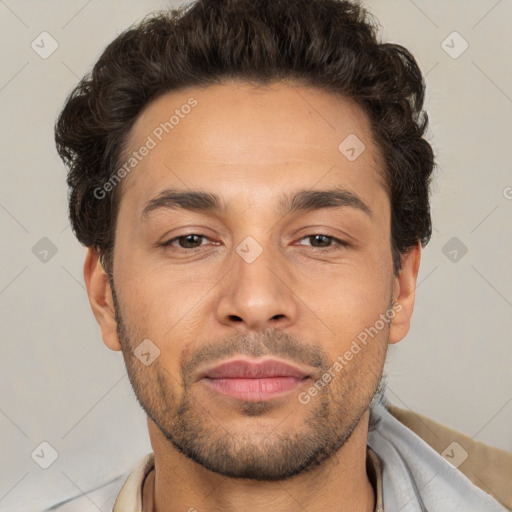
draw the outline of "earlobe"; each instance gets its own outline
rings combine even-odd
[[[91,308],[100,328],[103,340],[106,346],[115,351],[121,351],[121,346],[117,332],[117,324],[115,316],[115,309],[110,284],[107,276],[100,263],[98,254],[92,247],[88,247],[84,265],[84,278]]]
[[[421,256],[421,245],[419,241],[417,245],[412,248],[406,253],[402,255],[402,268],[399,275],[394,278],[393,292],[394,302],[399,305],[393,307],[395,314],[390,323],[388,344],[393,344],[402,340],[406,335],[409,330],[411,317],[413,312],[415,297],[415,291]]]

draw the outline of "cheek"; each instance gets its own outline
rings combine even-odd
[[[391,288],[384,278],[381,270],[376,267],[363,270],[355,266],[342,268],[336,273],[331,273],[328,280],[309,279],[301,284],[298,296],[303,297],[307,308],[303,306],[303,318],[299,322],[302,329],[316,337],[315,343],[321,344],[329,355],[329,359],[333,361],[347,351],[353,351],[348,357],[357,360],[356,364],[349,363],[351,367],[356,367],[368,358],[373,359],[380,359],[379,353],[387,343],[387,331],[390,323],[383,323],[380,316],[388,311]]]
[[[173,271],[169,268],[156,268],[149,271],[144,271],[134,263],[124,271],[118,279],[121,284],[120,288],[126,313],[130,315],[130,319],[135,320],[143,327],[152,326],[151,331],[159,331],[165,327],[169,328],[185,316],[187,312],[197,304],[207,288],[205,283],[201,283],[197,277],[186,276],[187,271],[182,269],[177,272]]]
[[[373,261],[369,266],[352,263],[336,266],[321,274],[310,271],[305,279],[297,278],[298,288],[297,295],[302,298],[314,311],[343,322],[364,324],[378,316],[388,308],[391,290],[390,283],[390,274],[386,273],[384,269],[378,267]]]
[[[120,294],[123,299],[122,309],[124,322],[129,329],[134,346],[147,338],[156,344],[160,351],[161,364],[176,376],[178,371],[178,363],[184,351],[189,350],[189,346],[204,338],[204,324],[209,315],[207,309],[212,307],[211,301],[207,300],[207,293],[213,286],[207,282],[200,282],[199,278],[190,278],[183,273],[179,274],[164,269],[145,273],[126,272]]]

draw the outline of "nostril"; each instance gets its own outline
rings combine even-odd
[[[229,315],[230,320],[236,321],[238,322],[242,322],[242,318],[238,317],[240,316],[233,315]]]

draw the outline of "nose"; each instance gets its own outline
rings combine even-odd
[[[219,298],[216,307],[217,320],[224,325],[254,331],[263,331],[270,328],[277,329],[282,329],[294,323],[298,312],[298,305],[292,289],[292,278],[290,271],[282,257],[277,252],[266,248],[254,259],[245,257],[243,243],[238,252],[234,252],[232,256],[233,265],[222,282]],[[249,242],[247,254],[256,249]]]

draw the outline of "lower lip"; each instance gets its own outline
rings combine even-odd
[[[280,396],[298,388],[310,379],[307,377],[301,379],[293,377],[273,377],[271,378],[204,378],[203,381],[212,389],[222,394],[235,398],[243,400],[258,401],[268,400]]]

